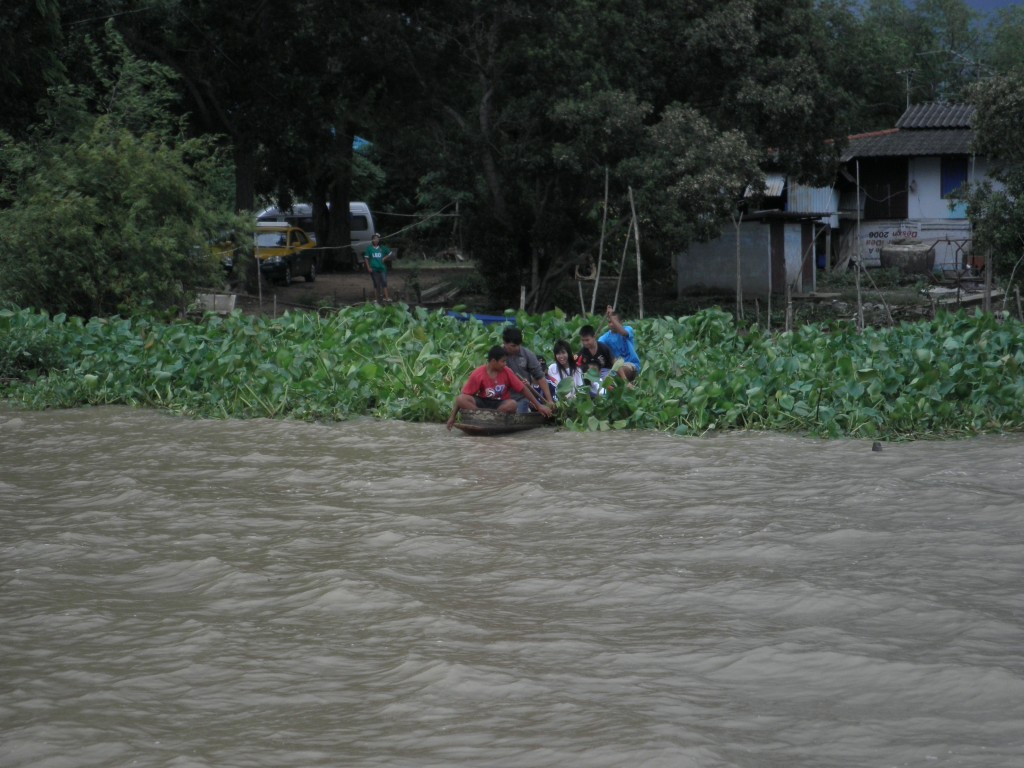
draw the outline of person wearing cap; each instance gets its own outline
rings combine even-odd
[[[635,348],[635,332],[631,326],[623,325],[612,306],[607,306],[605,316],[610,329],[597,340],[607,345],[616,358],[615,371],[622,378],[628,382],[632,382],[640,371],[641,363]]]
[[[367,270],[370,274],[372,279],[377,302],[391,303],[388,293],[387,268],[387,263],[391,258],[391,249],[387,246],[381,244],[381,236],[378,232],[373,234],[372,240],[365,250],[363,259]]]

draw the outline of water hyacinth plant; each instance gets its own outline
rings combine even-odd
[[[199,417],[340,420],[362,415],[442,424],[460,387],[500,337],[500,327],[452,318],[442,311],[366,305],[331,314],[291,313],[275,319],[238,313],[225,317],[207,315],[200,323],[143,317],[82,320],[24,310],[0,312],[0,386],[8,404],[30,408],[71,407],[89,404],[118,404],[161,408]],[[859,332],[851,325],[806,325],[791,333],[771,334],[757,327],[739,329],[727,313],[709,309],[685,318],[662,317],[633,322],[644,367],[633,388],[620,383],[598,398],[563,399],[557,418],[571,430],[650,429],[697,436],[712,430],[779,430],[831,437],[906,438],[1020,430],[1024,425],[1024,326],[1007,316],[942,314],[933,321]],[[554,341],[563,337],[577,347],[580,326],[601,321],[555,311],[539,316],[511,315],[523,330],[527,346],[548,358]]]

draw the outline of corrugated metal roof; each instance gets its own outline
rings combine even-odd
[[[966,155],[971,153],[970,147],[974,132],[968,129],[907,130],[889,131],[850,137],[848,144],[841,154],[841,161],[845,162],[860,157]]]
[[[766,197],[780,197],[783,193],[786,181],[786,176],[781,174],[770,173],[766,174],[765,191],[764,193]]]
[[[896,123],[896,127],[900,129],[962,129],[972,127],[976,109],[973,105],[963,104],[951,104],[928,103],[910,106]]]
[[[813,187],[793,182],[790,186],[786,209],[790,211],[810,213],[832,213],[838,210],[838,195],[834,186],[824,187]]]
[[[793,182],[789,188],[786,210],[793,212],[812,214],[826,218],[831,227],[838,228],[838,218],[836,214],[838,212],[839,198],[838,192],[832,187],[812,187]]]
[[[786,182],[786,177],[784,174],[772,173],[767,173],[765,180],[765,185],[760,195],[764,197],[778,197],[782,196]],[[757,196],[752,188],[748,186],[743,195],[748,198]]]

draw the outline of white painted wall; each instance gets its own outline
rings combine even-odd
[[[960,201],[951,210],[949,200],[941,198],[941,159],[937,157],[914,157],[908,161],[908,219],[904,221],[890,220],[862,220],[859,236],[854,221],[843,221],[839,247],[839,259],[862,252],[865,266],[879,266],[881,246],[900,240],[933,244],[935,249],[935,270],[959,270],[970,255],[971,228],[966,216],[966,205]],[[988,165],[986,159],[971,157],[968,162],[968,181],[976,183],[986,180]],[[995,183],[997,190],[1003,185]]]
[[[941,157],[917,157],[909,159],[908,168],[908,215],[911,220],[928,219],[966,219],[966,203],[959,202],[951,209],[950,200],[941,198]],[[970,181],[970,162],[968,168],[968,177]]]

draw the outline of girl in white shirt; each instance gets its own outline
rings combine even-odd
[[[574,388],[566,395],[566,399],[572,399],[575,395],[575,389],[585,387],[582,373],[567,341],[558,339],[553,348],[553,353],[555,360],[548,368],[547,377],[553,389],[564,379],[573,380]]]

